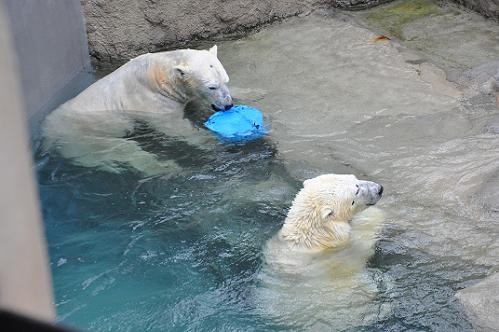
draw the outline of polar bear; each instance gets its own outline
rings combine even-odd
[[[366,271],[365,264],[374,251],[375,244],[383,222],[383,216],[380,210],[376,208],[365,209],[379,202],[383,192],[383,187],[375,182],[359,180],[353,175],[326,174],[304,181],[303,187],[296,196],[280,231],[267,242],[264,251],[265,264],[260,275],[255,304],[263,313],[300,329],[319,330],[342,330],[370,324],[386,314],[388,306],[377,303],[373,300],[377,293],[377,286],[373,277]]]
[[[77,165],[98,168],[112,172],[118,172],[124,167],[130,167],[147,175],[161,173],[176,165],[172,163],[160,162],[155,155],[144,151],[137,142],[126,138],[132,132],[137,121],[145,123],[155,130],[171,137],[188,140],[205,139],[209,136],[202,131],[197,131],[184,117],[184,108],[187,103],[194,101],[200,104],[209,105],[215,110],[224,110],[232,107],[232,99],[227,86],[229,77],[217,57],[217,46],[207,50],[194,50],[188,49],[165,52],[144,54],[133,59],[113,72],[93,84],[74,98],[61,105],[48,116],[42,127],[43,147],[45,151],[54,150]]]

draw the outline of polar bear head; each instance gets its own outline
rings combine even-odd
[[[383,187],[375,182],[359,180],[353,175],[327,174],[304,181],[304,186],[296,196],[290,209],[281,232],[282,238],[307,247],[333,247],[348,239],[350,228],[349,223],[355,214],[377,203],[381,198],[383,191]]]
[[[196,99],[200,101],[207,102],[215,111],[226,110],[230,109],[233,105],[231,96],[227,85],[229,78],[223,66],[217,57],[217,47],[216,45],[208,50],[186,50],[187,56],[184,60],[184,62],[177,65],[174,68],[180,80],[184,83],[185,91],[189,99]]]
[[[227,85],[229,78],[224,68],[217,57],[217,47],[216,45],[208,50],[199,50],[187,49],[149,54],[148,75],[152,89],[157,91],[164,96],[184,104],[190,101],[195,101],[203,104],[207,104],[217,111],[230,109],[233,105],[232,98],[229,92]]]
[[[227,85],[229,78],[224,68],[217,57],[217,47],[216,45],[208,50],[196,50],[188,49],[169,52],[164,52],[165,57],[160,59],[169,64],[170,69],[169,74],[166,79],[161,75],[155,77],[163,91],[170,95],[174,95],[182,102],[194,101],[210,105],[216,111],[227,110],[233,106],[232,98],[229,92]],[[160,66],[163,71],[165,66]]]

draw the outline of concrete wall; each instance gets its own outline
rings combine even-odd
[[[20,76],[24,99],[24,103],[32,135],[36,138],[39,124],[46,114],[61,102],[66,95],[65,88],[77,83],[82,83],[81,72],[90,69],[87,43],[81,6],[79,0],[0,0],[3,4],[10,19],[10,27],[19,65]]]
[[[34,180],[31,156],[21,95],[21,91],[16,59],[11,36],[8,31],[7,20],[2,3],[0,1],[0,99],[1,103],[0,120],[0,154],[3,160],[0,170],[0,296],[0,308],[15,311],[41,319],[52,320],[54,316],[54,309],[52,305],[52,294],[38,200]]]
[[[37,318],[54,320],[53,298],[37,192],[33,172],[32,153],[28,133],[36,140],[40,123],[46,114],[69,96],[68,91],[76,91],[90,82],[88,72],[90,65],[82,10],[78,0],[0,0],[0,152],[3,162],[0,171],[0,219],[2,228],[0,232],[0,308],[11,310]]]

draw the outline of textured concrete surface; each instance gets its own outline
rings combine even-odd
[[[31,129],[31,133],[36,136],[38,126],[44,116],[60,102],[59,97],[64,88],[73,81],[82,81],[76,78],[81,72],[90,68],[89,57],[81,7],[78,0],[47,0],[41,1],[19,0],[0,0],[0,3],[4,3],[7,15],[10,19],[10,27],[19,65],[20,79],[23,89],[24,103]]]
[[[488,331],[486,332],[498,331],[499,327],[499,273],[497,273],[473,286],[467,288],[458,292],[457,296],[463,305],[476,331]]]
[[[193,41],[233,35],[241,35],[258,26],[288,17],[307,14],[319,7],[327,8],[336,7],[354,9],[360,9],[386,2],[391,0],[227,0],[149,0],[131,1],[109,0],[81,0],[86,17],[87,29],[91,56],[98,62],[103,63],[116,61],[120,62],[142,53],[181,47]]]
[[[36,318],[50,320],[54,319],[54,312],[52,294],[41,220],[37,194],[35,186],[25,121],[21,98],[22,94],[20,87],[19,76],[16,69],[17,65],[3,5],[0,0],[0,98],[2,105],[0,113],[0,152],[3,161],[0,174],[0,217],[2,228],[0,232],[0,308],[19,312]]]
[[[480,13],[485,16],[499,20],[499,0],[452,0],[457,3],[465,6]]]

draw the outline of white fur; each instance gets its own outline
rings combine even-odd
[[[266,245],[264,252],[265,264],[260,277],[260,286],[257,290],[256,305],[268,315],[292,325],[311,330],[339,330],[366,325],[386,314],[387,307],[376,304],[373,299],[377,293],[377,287],[371,276],[365,271],[365,263],[373,254],[376,241],[383,222],[382,212],[375,207],[358,214],[367,207],[363,202],[372,202],[368,199],[362,201],[361,193],[356,195],[358,180],[352,175],[339,175],[329,174],[305,181],[303,189],[296,195],[282,228]],[[361,201],[359,205],[351,204],[357,199]]]
[[[65,103],[51,113],[45,121],[42,128],[45,150],[55,150],[64,157],[70,159],[76,164],[89,167],[95,167],[113,172],[119,172],[122,167],[131,167],[138,171],[149,175],[163,172],[177,166],[171,162],[160,162],[154,155],[142,150],[135,141],[121,138],[134,130],[134,120],[140,120],[147,123],[156,130],[171,136],[188,139],[198,136],[200,140],[207,139],[184,118],[183,110],[186,103],[193,100],[221,107],[232,103],[226,84],[230,80],[218,58],[216,46],[208,50],[182,50],[142,55],[130,61],[112,73],[96,82],[74,98]]]

